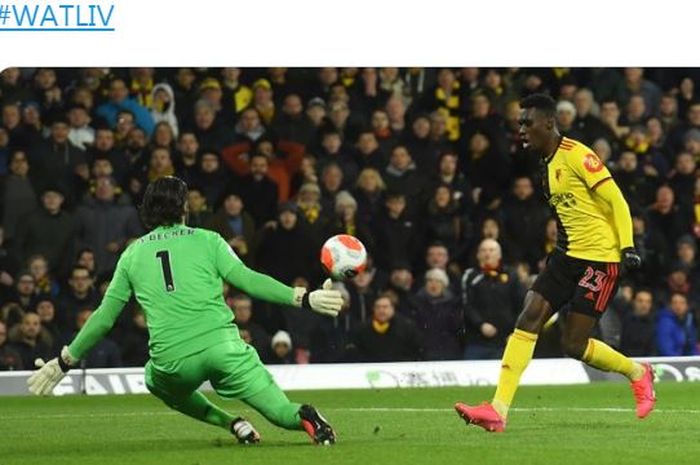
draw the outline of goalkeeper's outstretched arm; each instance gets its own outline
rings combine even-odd
[[[221,276],[228,282],[253,297],[274,303],[304,308],[332,316],[336,316],[342,307],[342,297],[339,291],[331,289],[332,283],[328,278],[321,289],[309,293],[305,287],[289,287],[272,277],[248,268],[235,254],[228,244],[218,235],[215,253],[217,267]]]

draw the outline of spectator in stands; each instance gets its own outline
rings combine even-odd
[[[562,136],[579,140],[583,140],[584,136],[575,126],[575,122],[577,115],[575,105],[567,100],[560,100],[556,106],[556,116],[557,126]]]
[[[86,150],[89,146],[93,144],[95,137],[95,132],[94,128],[90,126],[91,120],[90,114],[85,106],[78,104],[73,104],[68,108],[67,115],[70,128],[68,136],[68,140],[77,147],[82,150]]]
[[[473,233],[473,227],[468,218],[464,213],[459,201],[455,197],[450,187],[446,185],[438,185],[433,192],[432,198],[428,202],[425,220],[425,233],[424,238],[427,243],[437,241],[446,245],[451,254],[456,254],[463,243],[470,241]]]
[[[5,244],[4,231],[2,227],[0,227],[0,305],[5,302],[9,301],[13,293],[13,287],[15,283],[15,276],[18,269],[18,264],[10,250]]]
[[[691,230],[686,217],[675,201],[675,196],[673,191],[668,185],[663,185],[656,190],[656,202],[649,207],[648,212],[650,227],[662,234],[666,242],[668,250],[673,250],[676,242],[680,237]]]
[[[700,277],[700,266],[697,259],[697,242],[689,235],[685,235],[678,240],[676,246],[676,257],[671,264],[671,269],[683,269],[689,277],[691,282],[697,282]]]
[[[35,292],[38,294],[47,294],[51,296],[56,296],[61,288],[50,272],[48,262],[44,256],[40,254],[31,255],[27,260],[27,267],[32,275],[36,284]]]
[[[361,222],[365,224],[371,224],[372,220],[378,216],[383,207],[383,197],[386,186],[378,170],[371,168],[364,168],[360,173],[354,188],[351,193],[358,203],[358,217]]]
[[[624,86],[619,91],[617,98],[619,102],[623,105],[629,102],[633,95],[638,95],[642,97],[646,107],[653,113],[657,111],[661,97],[661,90],[656,84],[649,80],[644,78],[644,68],[624,68]]]
[[[207,203],[206,199],[203,194],[201,188],[196,185],[189,185],[187,201],[188,205],[187,225],[193,227],[203,227],[210,222],[210,220],[213,214]]]
[[[308,236],[300,224],[298,207],[291,202],[280,205],[277,222],[267,225],[259,231],[259,245],[256,257],[256,265],[266,273],[285,283],[290,283],[298,277],[302,277],[309,282],[316,282],[320,272],[318,262],[318,251],[312,238]]]
[[[669,186],[673,190],[676,203],[682,211],[688,211],[692,209],[695,185],[697,177],[697,166],[695,158],[691,153],[685,152],[681,152],[676,157],[673,171],[669,178]],[[698,136],[700,139],[700,131],[698,131]]]
[[[673,153],[678,153],[684,149],[685,137],[692,129],[700,129],[700,100],[692,100],[689,103],[685,112],[679,107],[679,114],[685,115],[685,121],[683,121],[670,130],[668,138],[668,144]]]
[[[150,98],[151,98],[150,113],[152,120],[156,124],[163,122],[167,123],[171,130],[173,135],[177,138],[179,131],[179,125],[175,110],[176,104],[173,88],[168,84],[164,83],[160,83],[153,86]]]
[[[385,197],[385,210],[374,218],[372,234],[375,239],[375,261],[381,269],[388,270],[391,265],[398,262],[409,265],[415,261],[417,253],[423,242],[422,234],[417,224],[409,218],[406,212],[406,196],[399,192],[388,192]]]
[[[109,83],[108,101],[97,108],[96,115],[102,118],[113,128],[118,124],[117,117],[119,112],[125,110],[130,112],[134,115],[135,123],[144,130],[149,138],[154,128],[153,119],[147,108],[140,104],[135,100],[129,97],[129,91],[125,82],[122,78],[116,77]]]
[[[221,163],[220,155],[216,151],[210,150],[204,150],[201,156],[198,170],[194,176],[193,183],[199,187],[206,199],[207,203],[212,209],[216,209],[220,206],[226,191],[231,181],[231,177],[228,171]]]
[[[98,306],[100,299],[94,287],[94,278],[91,274],[88,269],[81,265],[74,265],[70,273],[68,281],[68,288],[58,297],[59,309],[59,318],[61,326],[70,334],[75,328],[77,313],[85,309],[94,309]]]
[[[467,343],[464,354],[464,359],[500,359],[508,336],[511,333],[520,310],[523,297],[523,290],[516,276],[502,265],[500,244],[495,239],[484,239],[479,246],[477,254],[478,266],[466,270],[461,281],[462,300],[467,338]]]
[[[699,355],[697,344],[697,328],[693,314],[690,310],[687,296],[681,293],[673,293],[670,298],[670,302],[668,306],[660,309],[657,316],[656,339],[657,351],[660,356],[670,356]]]
[[[466,163],[461,166],[465,170],[473,187],[480,188],[477,203],[487,208],[492,209],[497,206],[502,192],[506,189],[509,182],[510,170],[510,159],[494,145],[490,137],[485,133],[476,133],[469,139]]]
[[[437,113],[433,115],[421,114],[416,115],[411,123],[411,127],[402,137],[400,143],[406,146],[409,153],[413,154],[420,168],[429,170],[427,174],[433,175],[435,171],[436,166],[435,162],[441,153],[451,150],[452,146],[445,138],[437,134],[433,138],[433,121],[436,120],[435,127],[444,133],[444,115]]]
[[[10,241],[16,238],[16,231],[20,221],[19,220],[29,214],[36,209],[38,205],[36,191],[35,187],[30,176],[30,168],[27,156],[25,152],[21,150],[15,150],[10,154],[9,169],[9,173],[5,178],[0,181],[2,196],[1,206],[2,212],[2,226],[4,230],[6,240]]]
[[[256,229],[254,220],[251,216],[244,208],[244,203],[239,195],[232,192],[227,194],[222,206],[211,218],[205,226],[206,228],[217,232],[224,238],[242,260],[248,264],[252,261],[252,252],[254,237]]]
[[[336,196],[341,190],[344,185],[344,174],[339,164],[335,162],[331,162],[324,165],[321,171],[320,182],[321,194],[322,192],[321,201],[323,207],[326,211],[330,211],[334,209],[335,199]]]
[[[574,99],[574,103],[576,111],[576,119],[574,122],[574,126],[581,135],[581,141],[588,145],[592,144],[597,139],[605,137],[605,133],[603,123],[599,120],[594,112],[596,104],[593,93],[589,88],[581,88],[576,93]]]
[[[437,173],[433,180],[433,186],[441,185],[445,185],[451,188],[453,198],[458,201],[463,212],[467,213],[471,213],[473,205],[472,196],[472,188],[466,177],[458,168],[458,156],[456,152],[452,151],[448,151],[441,154],[437,163]]]
[[[42,254],[48,261],[50,270],[54,272],[65,272],[74,252],[73,245],[76,229],[74,215],[63,210],[64,196],[60,188],[56,186],[47,186],[43,191],[41,197],[42,208],[30,214],[20,223],[17,233],[16,243],[17,255],[21,261],[26,261],[31,255]]]
[[[414,162],[411,154],[405,146],[399,145],[391,150],[390,160],[383,173],[384,180],[389,190],[403,194],[407,200],[410,198],[409,207],[410,213],[413,214],[419,210],[426,200],[428,196],[428,180],[426,175],[418,170]]]
[[[359,169],[357,164],[349,149],[344,145],[342,137],[339,131],[335,130],[328,130],[322,133],[321,142],[321,146],[318,152],[317,169],[322,173],[326,165],[333,163],[337,164],[342,170],[346,183],[352,183],[357,177]]]
[[[166,148],[172,152],[174,150],[177,137],[175,133],[168,123],[163,120],[155,125],[154,131],[152,136],[150,145],[154,148]]]
[[[305,183],[299,190],[296,201],[298,212],[302,217],[305,222],[305,227],[310,234],[314,242],[319,242],[321,237],[328,227],[328,225],[332,218],[333,213],[324,209],[321,203],[321,193],[320,188],[317,184],[311,183]]]
[[[42,328],[40,318],[36,313],[28,312],[22,318],[21,324],[13,328],[9,336],[10,342],[9,346],[20,355],[22,362],[22,366],[30,369],[34,366],[34,362],[37,358],[48,359],[56,355],[52,351],[53,342],[49,333]]]
[[[452,360],[461,358],[462,353],[461,340],[463,325],[462,312],[458,300],[449,287],[450,282],[447,274],[442,268],[432,268],[425,273],[425,285],[416,293],[414,311],[411,316],[417,327],[422,333],[425,360]]]
[[[632,305],[627,311],[623,318],[620,348],[622,352],[626,355],[634,357],[651,356],[655,354],[655,328],[653,310],[653,298],[651,292],[647,289],[643,288],[636,291]]]
[[[267,364],[294,364],[295,362],[292,341],[290,334],[285,331],[280,330],[271,338],[271,352],[268,358],[265,362]]]
[[[235,323],[241,332],[247,332],[248,340],[245,341],[254,347],[262,359],[267,358],[270,346],[270,337],[264,329],[258,324],[251,320],[253,309],[252,301],[247,295],[238,293],[234,295],[229,302],[235,317]]]
[[[388,159],[385,153],[380,148],[376,136],[372,130],[367,129],[360,132],[355,146],[356,150],[355,155],[355,163],[360,170],[364,170],[364,168],[372,168],[378,171],[382,170],[388,163]]]
[[[22,358],[18,352],[8,343],[8,326],[0,319],[0,371],[17,370],[23,370]]]
[[[358,206],[353,196],[347,191],[341,191],[336,195],[333,207],[335,214],[333,220],[329,223],[327,231],[323,234],[326,238],[338,234],[348,234],[357,237],[365,246],[369,253],[374,252],[374,239],[370,230],[367,224],[360,221],[357,215]]]
[[[131,367],[143,367],[149,359],[148,338],[148,330],[144,314],[141,307],[134,308],[130,326],[120,345],[124,366]]]
[[[269,168],[269,160],[267,156],[261,153],[255,153],[250,157],[249,166],[249,173],[235,182],[234,190],[239,193],[241,198],[246,206],[246,209],[253,219],[256,227],[259,228],[268,222],[274,220],[276,215],[278,195],[278,185],[268,176]]]
[[[620,154],[616,168],[613,172],[615,180],[623,193],[631,209],[636,210],[644,209],[653,202],[655,193],[658,186],[658,178],[647,174],[638,168],[638,157],[633,151],[624,151]]]
[[[53,297],[46,295],[40,295],[36,302],[35,312],[39,315],[42,327],[45,330],[49,333],[53,342],[52,351],[54,353],[59,353],[63,343],[63,336],[58,318],[56,306]]]
[[[176,165],[178,169],[178,176],[190,185],[195,179],[198,167],[199,143],[194,133],[186,130],[179,134],[177,145],[177,155],[174,159],[177,161]]]
[[[201,99],[194,105],[194,133],[201,147],[206,150],[211,150],[220,151],[232,142],[232,138],[226,128],[219,121],[216,117],[216,112],[214,106],[207,100]]]
[[[27,270],[20,271],[16,277],[15,282],[14,291],[10,301],[18,304],[24,311],[28,311],[34,308],[36,304],[37,293],[36,290],[36,284],[33,275]]]
[[[659,278],[658,271],[667,269],[669,258],[669,250],[665,239],[659,232],[653,229],[648,226],[648,221],[643,213],[639,212],[633,212],[632,215],[634,243],[642,258],[642,265],[640,269],[630,274],[635,283],[647,286],[655,286]]]
[[[120,252],[124,250],[129,241],[141,235],[143,230],[135,208],[129,203],[129,199],[123,195],[117,196],[117,189],[116,182],[113,178],[104,177],[97,179],[95,193],[78,207],[76,214],[77,218],[77,237],[78,247],[89,247],[96,252],[97,265],[100,270],[109,270],[114,268]]]
[[[314,126],[304,113],[304,108],[300,95],[293,93],[285,96],[281,111],[272,124],[272,129],[280,140],[285,140],[292,141],[307,146],[311,144],[315,135],[315,130]]]
[[[422,359],[423,353],[421,335],[413,322],[408,318],[397,313],[391,299],[387,296],[380,296],[374,301],[373,308],[372,320],[361,325],[355,333],[352,350],[357,361],[367,362],[410,361]]]
[[[351,311],[351,299],[350,294],[344,283],[336,281],[333,285],[334,289],[338,289],[341,293],[343,300],[343,305],[340,312],[336,318],[323,318],[317,319],[317,324],[312,330],[309,335],[310,360],[313,363],[337,363],[346,361],[346,349],[352,342],[352,336],[358,325],[358,321],[355,314]]]
[[[511,194],[504,199],[503,212],[503,228],[506,235],[511,238],[516,251],[515,255],[527,263],[532,269],[536,268],[537,262],[542,256],[539,250],[539,244],[548,219],[550,214],[548,207],[540,195],[536,194],[532,181],[528,176],[521,175],[514,178]]]
[[[76,256],[75,264],[85,267],[89,272],[92,276],[96,276],[99,271],[96,266],[96,260],[94,251],[90,247],[86,247],[79,250]]]
[[[232,68],[223,68],[221,72],[222,92],[222,101],[227,102],[222,110],[224,115],[231,115],[229,118],[233,119],[251,104],[253,96],[253,92],[251,88],[241,82],[241,75],[242,73],[240,68]]]
[[[64,116],[60,115],[55,117],[51,125],[50,136],[41,143],[32,147],[29,152],[30,164],[39,184],[43,186],[55,183],[63,191],[67,201],[72,205],[75,201],[76,185],[79,179],[87,180],[89,174],[84,152],[70,142],[68,138],[69,130],[67,120]]]

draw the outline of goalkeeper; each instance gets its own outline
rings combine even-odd
[[[330,289],[330,279],[325,282],[322,289],[311,292],[302,287],[291,288],[270,277],[247,268],[218,233],[184,226],[187,210],[187,185],[177,177],[164,177],[150,184],[146,191],[141,212],[144,222],[152,231],[133,242],[121,256],[108,289],[99,307],[68,347],[63,347],[60,356],[45,363],[37,359],[38,370],[28,378],[29,390],[38,395],[49,395],[71,367],[76,365],[110,329],[133,293],[144,310],[148,324],[150,361],[145,365],[145,383],[150,392],[170,407],[195,419],[227,429],[242,443],[257,443],[261,437],[249,422],[226,412],[212,403],[197,389],[207,379],[220,397],[241,399],[276,425],[286,429],[306,431],[317,445],[335,443],[334,430],[313,407],[290,402],[261,362],[256,351],[242,340],[222,295],[222,278],[249,295],[275,303],[299,307],[335,317],[343,304],[340,291]]]

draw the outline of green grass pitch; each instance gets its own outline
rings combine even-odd
[[[338,432],[338,443],[332,447],[313,446],[303,432],[289,432],[274,427],[241,403],[216,400],[231,411],[242,414],[252,420],[262,435],[262,443],[254,446],[240,446],[224,431],[170,411],[155,398],[149,395],[39,398],[31,397],[0,398],[0,465],[40,464],[167,465],[276,464],[281,465],[327,463],[336,465],[351,464],[511,464],[516,465],[539,464],[697,464],[700,456],[700,384],[659,384],[657,410],[646,420],[636,420],[630,388],[624,383],[600,383],[586,386],[521,387],[505,434],[489,434],[475,427],[467,427],[451,408],[456,400],[474,403],[491,397],[493,387],[297,392],[289,393],[293,400],[314,403]]]

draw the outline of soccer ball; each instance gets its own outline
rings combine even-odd
[[[331,237],[323,244],[321,251],[321,262],[326,272],[335,280],[342,280],[354,277],[365,269],[367,260],[367,253],[365,247],[360,240],[353,236],[345,234],[340,234]]]

